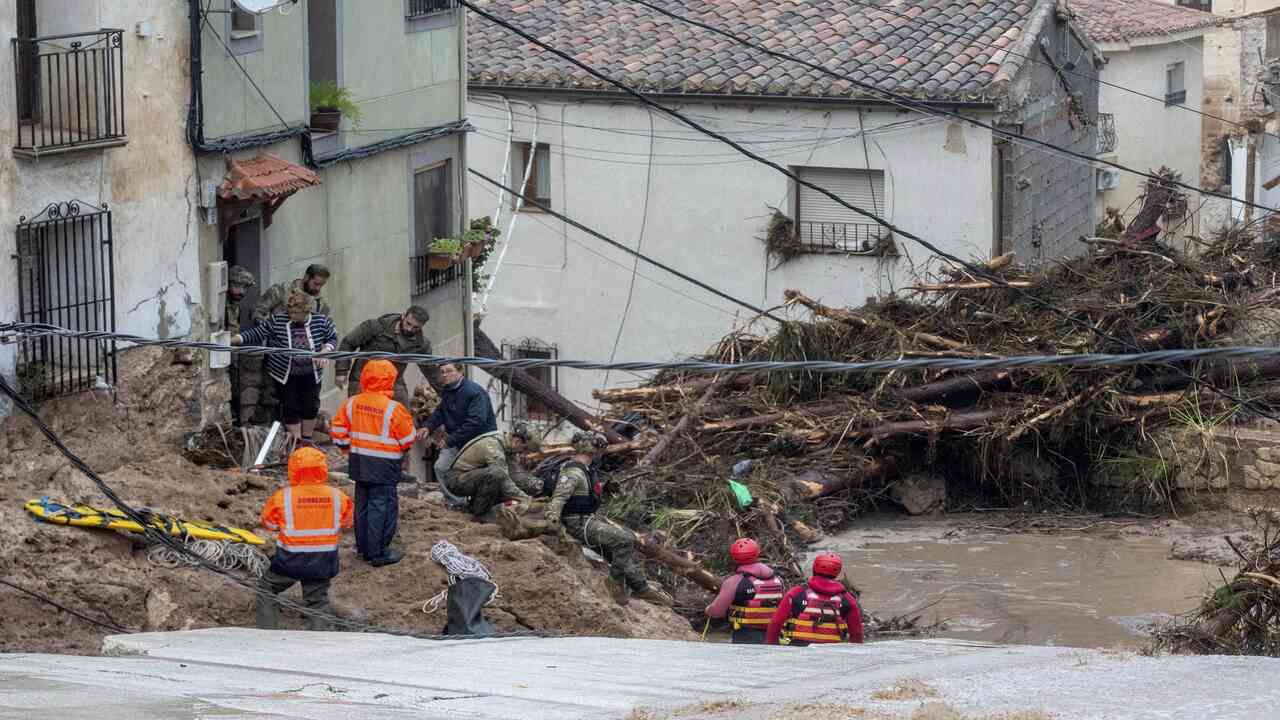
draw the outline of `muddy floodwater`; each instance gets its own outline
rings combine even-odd
[[[1219,571],[1214,565],[1169,559],[1170,540],[1161,537],[1112,535],[966,534],[950,537],[940,531],[867,530],[846,532],[823,546],[843,556],[849,578],[862,591],[862,606],[882,619],[904,613],[936,600],[937,604],[923,611],[925,621],[946,620],[946,627],[937,636],[1007,643],[1092,647],[1139,647],[1147,641],[1147,627],[1193,608]]]

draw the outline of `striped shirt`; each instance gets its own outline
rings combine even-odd
[[[316,313],[309,314],[306,323],[306,345],[299,345],[294,342],[288,315],[274,312],[268,319],[241,333],[242,345],[262,345],[278,348],[289,348],[316,351],[331,351],[336,347],[338,339],[335,327],[327,315]],[[292,367],[289,357],[275,354],[266,357],[266,366],[270,375],[280,383],[287,383]],[[321,382],[322,372],[312,361],[311,365],[316,383]]]

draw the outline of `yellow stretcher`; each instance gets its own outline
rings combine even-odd
[[[67,505],[42,497],[25,502],[25,510],[36,519],[49,523],[72,526],[110,529],[138,533],[143,533],[143,526],[116,509],[103,509],[85,505]],[[148,521],[147,526],[178,537],[188,537],[260,545],[264,544],[265,540],[249,531],[201,521],[188,521],[141,508],[138,513]]]

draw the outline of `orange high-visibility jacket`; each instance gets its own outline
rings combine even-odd
[[[340,408],[333,422],[330,435],[334,444],[350,455],[349,471],[353,481],[374,484],[394,484],[399,482],[401,474],[400,465],[403,454],[411,448],[415,438],[415,430],[412,416],[404,406],[391,399],[397,374],[393,364],[385,360],[373,360],[365,364],[360,377],[362,392],[348,399]]]
[[[338,543],[341,530],[353,526],[354,507],[350,498],[339,489],[327,485],[328,469],[323,453],[313,448],[303,448],[294,452],[289,459],[289,485],[273,494],[264,507],[260,518],[263,526],[277,533],[277,551],[271,566],[276,573],[300,579],[318,579],[336,576],[338,569]]]

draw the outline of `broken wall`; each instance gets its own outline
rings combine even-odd
[[[13,52],[0,53],[0,109],[0,321],[18,318],[15,233],[20,217],[35,218],[50,204],[75,200],[83,206],[107,206],[112,213],[115,317],[118,332],[165,338],[185,337],[191,330],[193,318],[201,316],[201,272],[197,257],[195,211],[187,192],[194,185],[195,167],[185,139],[186,111],[189,94],[187,63],[188,33],[185,3],[155,0],[121,0],[107,4],[85,0],[37,0],[38,16],[60,19],[58,24],[37,31],[95,32],[98,28],[123,28],[124,66],[123,78],[125,123],[128,145],[102,150],[80,151],[30,160],[16,159],[15,75]],[[0,38],[16,37],[17,0],[0,0]],[[12,381],[16,373],[16,346],[0,344],[0,371]],[[0,416],[9,413],[8,403],[0,399]],[[144,20],[151,25],[140,34],[134,30]],[[75,27],[68,29],[69,18],[76,18]]]
[[[997,141],[1001,172],[1001,251],[1014,251],[1022,261],[1040,261],[1077,254],[1085,248],[1077,239],[1092,233],[1096,187],[1095,170],[1087,163],[1029,143]],[[1096,75],[1099,69],[1095,49],[1054,13],[1049,11],[1039,37],[1010,51],[1037,59],[1037,63],[1024,60],[1020,71],[1010,84],[1000,124],[1031,138],[1092,156],[1097,146],[1098,82],[1085,80],[1080,74]],[[1072,68],[1079,74],[1060,75],[1054,68]]]

